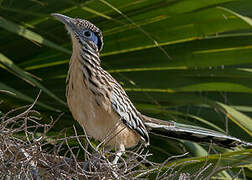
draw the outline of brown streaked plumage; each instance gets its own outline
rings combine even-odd
[[[79,53],[74,53],[80,49],[79,45],[74,38],[73,41],[73,56],[71,57],[68,77],[67,94],[67,101],[74,118],[79,122],[82,127],[84,127],[87,134],[91,136],[97,140],[103,141],[105,137],[111,136],[113,138],[107,142],[107,145],[111,145],[116,148],[119,148],[120,144],[122,144],[126,147],[131,147],[137,144],[141,137],[134,131],[126,127],[124,123],[121,123],[121,119],[112,108],[110,97],[111,92],[112,88],[110,86],[109,82],[103,82],[104,85],[97,83],[97,78],[102,79],[102,74],[96,72],[96,75],[89,76],[88,72],[83,66],[81,62],[83,60]],[[111,135],[111,130],[115,128],[117,127],[112,134]],[[96,89],[99,88],[104,89],[100,91]]]
[[[71,36],[73,45],[73,53],[69,65],[69,69],[67,79],[67,87],[66,91],[67,101],[74,118],[78,121],[88,134],[97,140],[104,141],[106,145],[112,146],[122,152],[126,146],[126,148],[134,146],[141,140],[148,146],[149,140],[148,130],[154,134],[169,137],[190,140],[198,142],[203,142],[212,143],[229,148],[239,145],[251,146],[251,144],[225,134],[199,127],[181,124],[171,121],[164,121],[145,116],[138,112],[119,83],[107,72],[100,66],[100,61],[99,54],[103,46],[103,39],[101,31],[93,24],[86,20],[72,18],[59,14],[51,14],[64,23]],[[115,158],[115,164],[119,158]]]
[[[147,145],[149,142],[149,138],[147,130],[141,119],[141,114],[136,109],[119,83],[107,72],[100,66],[99,52],[103,45],[101,32],[96,26],[85,20],[68,18],[68,17],[60,15],[54,15],[59,19],[64,22],[71,36],[73,45],[73,52],[70,60],[67,81],[66,95],[68,104],[73,116],[80,124],[84,128],[88,135],[100,141],[104,141],[106,139],[105,144],[113,147],[117,149],[133,147],[142,139]],[[82,29],[92,30],[98,38],[98,42],[97,45],[92,41],[80,37]],[[66,23],[66,17],[68,21]]]

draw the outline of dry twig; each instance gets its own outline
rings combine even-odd
[[[85,131],[82,135],[78,135],[76,128],[73,126],[74,135],[67,137],[64,130],[60,132],[54,137],[46,135],[60,118],[64,114],[60,114],[54,121],[51,117],[51,122],[47,124],[42,123],[39,112],[33,109],[36,102],[39,96],[38,96],[33,104],[27,106],[14,109],[3,115],[0,119],[0,176],[4,179],[8,178],[15,179],[74,179],[114,179],[115,175],[119,179],[147,179],[152,173],[156,173],[156,179],[173,179],[176,177],[182,180],[186,180],[192,178],[200,179],[203,172],[212,165],[206,162],[200,170],[194,174],[182,173],[180,171],[184,166],[195,161],[184,162],[179,164],[174,163],[168,167],[166,165],[172,162],[174,158],[180,158],[186,156],[186,154],[171,157],[161,164],[149,161],[148,157],[152,155],[147,151],[141,145],[130,151],[126,151],[126,155],[121,157],[117,165],[112,165],[111,160],[115,157],[115,153],[106,149],[103,142],[95,147],[91,142]],[[208,179],[222,169],[215,167],[213,171],[206,178]],[[79,145],[73,147],[68,142],[75,141]],[[81,160],[79,154],[84,154],[85,160]]]

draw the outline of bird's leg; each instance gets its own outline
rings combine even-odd
[[[116,153],[115,159],[113,160],[113,164],[116,165],[119,159],[125,151],[125,148],[123,144],[122,143],[119,147],[119,149]]]
[[[118,152],[117,150],[116,155],[112,163],[115,167],[117,167],[117,163],[119,159],[125,151],[125,148],[123,144],[122,143],[119,147]],[[112,171],[112,173],[115,179],[118,179],[118,173],[117,175],[116,171]]]
[[[123,152],[122,151],[118,151],[116,154],[116,155],[113,161],[113,164],[116,165]]]

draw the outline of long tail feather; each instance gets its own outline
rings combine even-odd
[[[159,136],[163,136],[171,138],[181,139],[188,140],[196,142],[205,143],[212,143],[223,147],[230,148],[238,146],[251,146],[252,148],[252,143],[250,143],[246,142],[234,137],[226,135],[222,133],[212,130],[195,126],[178,123],[171,121],[165,121],[149,117],[143,115],[142,117],[144,121],[146,126],[150,131],[151,133]]]

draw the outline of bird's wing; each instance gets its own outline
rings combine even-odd
[[[119,117],[126,126],[135,131],[141,136],[146,143],[147,144],[149,144],[149,137],[148,132],[143,122],[141,115],[136,109],[133,104],[130,100],[125,91],[121,86],[110,74],[105,71],[102,73],[105,73],[109,80],[110,87],[112,88],[110,98],[111,106],[113,110],[117,113]]]
[[[171,121],[165,121],[149,117],[143,115],[144,123],[146,126],[150,131],[152,133],[159,136],[163,136],[171,138],[181,139],[188,140],[196,142],[205,143],[211,143],[228,148],[230,148],[238,146],[252,146],[252,143],[250,143],[246,142],[234,137],[226,135],[222,133],[212,130],[195,126],[178,123]]]
[[[149,141],[149,137],[148,132],[145,126],[141,117],[141,114],[137,111],[132,102],[131,102],[123,88],[118,84],[120,86],[113,87],[113,91],[112,95],[111,100],[112,109],[117,113],[122,120],[124,124],[125,124],[130,128],[134,130],[141,135],[141,137],[145,140],[148,145]]]

